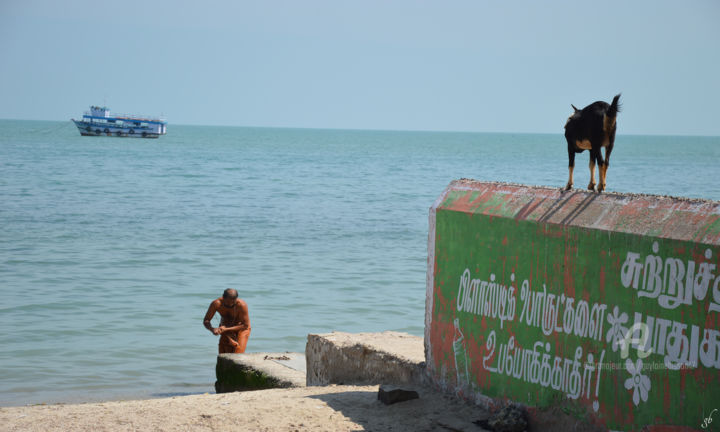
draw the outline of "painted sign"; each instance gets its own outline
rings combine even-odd
[[[432,209],[426,321],[426,351],[429,374],[435,381],[469,399],[506,398],[535,407],[572,404],[578,416],[613,430],[637,430],[649,424],[701,429],[713,411],[720,406],[720,203],[678,201],[674,205],[665,197],[606,195],[490,183],[461,181],[452,183]],[[687,221],[681,225],[666,224],[674,219]]]

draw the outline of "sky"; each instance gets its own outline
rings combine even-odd
[[[120,2],[33,0],[0,0],[0,119],[63,120],[79,117],[91,105],[107,105],[113,112],[162,115],[172,124],[351,129],[461,131],[528,133],[561,133],[572,104],[579,107],[622,93],[623,110],[618,119],[618,134],[683,135],[720,135],[720,2],[716,0],[551,1],[293,0],[232,1],[128,0]]]

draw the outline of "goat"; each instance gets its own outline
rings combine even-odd
[[[575,153],[580,153],[586,150],[590,150],[590,182],[588,186],[588,190],[595,190],[595,165],[598,164],[599,181],[597,191],[601,192],[606,189],[606,178],[610,155],[613,149],[616,131],[616,119],[621,107],[619,103],[620,93],[613,98],[611,105],[602,101],[595,102],[580,110],[571,104],[574,112],[568,119],[565,125],[565,136],[568,146],[569,168],[569,178],[565,190],[572,189]],[[603,159],[601,148],[605,148],[605,158]]]

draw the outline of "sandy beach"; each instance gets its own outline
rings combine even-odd
[[[472,422],[489,416],[481,408],[467,404],[429,388],[415,387],[421,398],[386,406],[377,399],[378,386],[349,386],[333,385],[325,387],[312,387],[184,396],[160,399],[120,401],[67,405],[63,404],[0,408],[0,430],[5,431],[266,431],[432,431],[440,430],[461,431],[483,431]]]

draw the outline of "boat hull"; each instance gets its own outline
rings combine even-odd
[[[109,123],[105,123],[82,121],[72,119],[82,136],[97,136],[120,137],[143,138],[158,138],[161,134],[151,129],[150,127],[136,126],[131,127],[127,125],[120,126]]]

